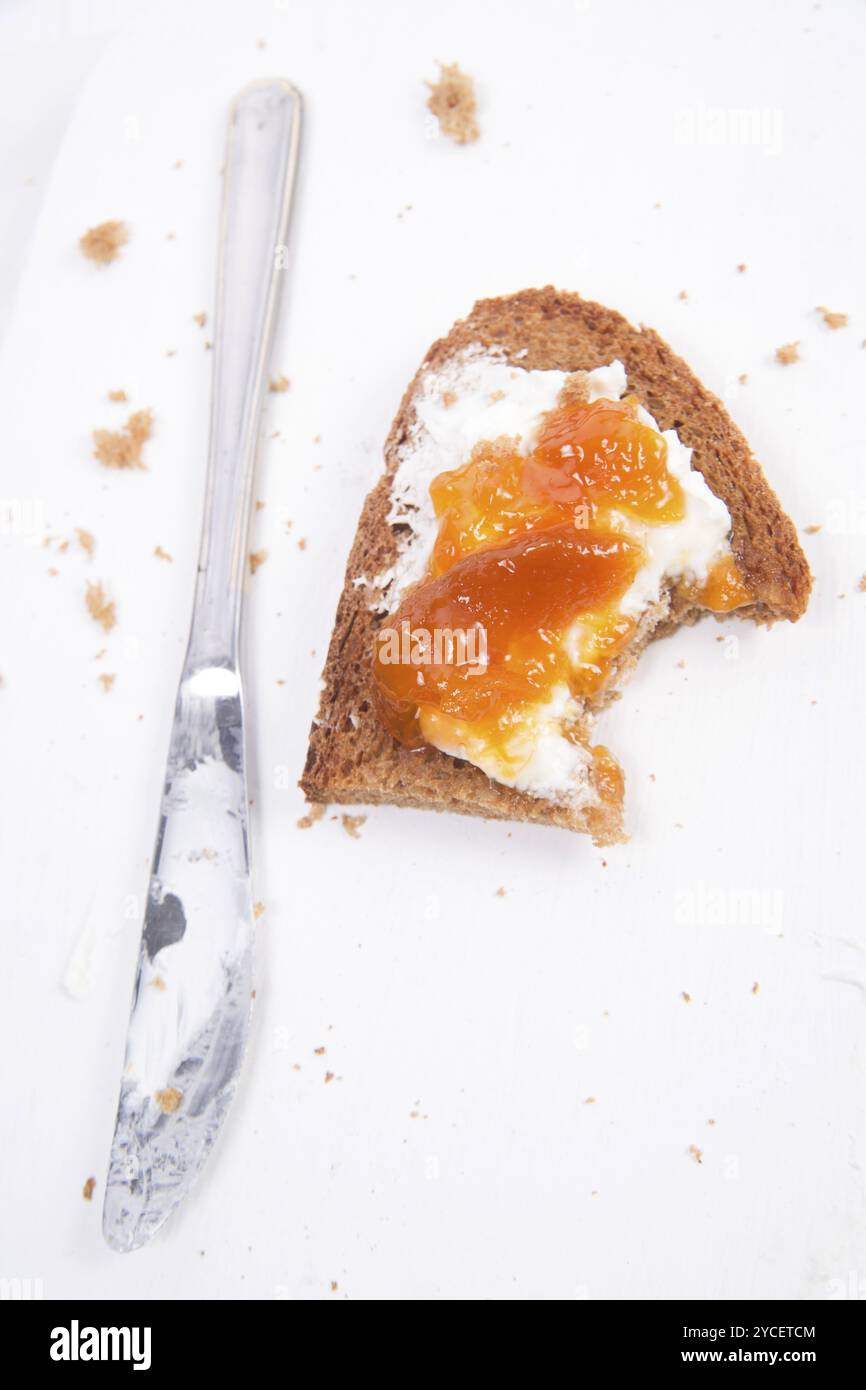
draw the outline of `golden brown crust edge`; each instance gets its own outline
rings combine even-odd
[[[664,429],[675,428],[713,492],[724,500],[732,517],[732,550],[756,603],[738,614],[764,621],[799,618],[805,609],[812,579],[795,530],[750,452],[747,442],[720,403],[652,330],[634,328],[617,311],[548,287],[476,303],[471,314],[431,347],[405,393],[385,446],[385,472],[366,500],[351,551],[323,676],[323,692],[300,785],[310,801],[403,805],[504,819],[533,821],[590,831],[600,844],[623,838],[620,820],[607,811],[583,813],[500,786],[475,767],[430,748],[415,753],[399,745],[380,725],[374,710],[371,656],[379,618],[369,610],[370,591],[353,581],[385,572],[395,561],[398,537],[387,521],[392,477],[414,422],[414,396],[421,376],[471,344],[498,350],[517,366],[529,369],[589,370],[618,358],[624,362],[630,386]],[[683,610],[657,630],[661,632],[692,616]]]

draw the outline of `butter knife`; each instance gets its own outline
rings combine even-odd
[[[301,95],[285,80],[269,80],[246,87],[233,102],[229,119],[217,274],[212,408],[205,509],[190,636],[177,695],[160,817],[147,900],[103,1214],[104,1239],[117,1251],[133,1251],[152,1237],[194,1184],[215,1141],[235,1089],[247,1040],[253,983],[253,915],[239,631],[250,503],[265,377],[273,336],[299,147]]]

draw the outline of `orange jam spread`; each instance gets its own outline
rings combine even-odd
[[[615,661],[634,636],[636,620],[621,613],[621,602],[646,558],[641,538],[647,528],[681,521],[687,512],[684,490],[667,468],[667,444],[662,434],[640,418],[635,400],[564,403],[546,415],[527,455],[512,438],[478,443],[465,465],[436,476],[429,489],[439,527],[426,577],[409,591],[377,637],[374,673],[382,721],[407,746],[482,747],[509,776],[527,758],[526,717],[564,688],[576,697],[597,697],[613,674]],[[691,601],[723,613],[749,600],[732,559],[719,564],[703,584],[685,588]],[[606,748],[591,748],[593,785],[602,801],[622,801],[622,773]],[[566,719],[562,734],[585,746],[585,729]]]

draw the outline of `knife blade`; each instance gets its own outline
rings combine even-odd
[[[112,1249],[129,1252],[148,1241],[187,1194],[208,1158],[235,1090],[248,1036],[253,982],[253,912],[239,631],[249,513],[265,375],[273,337],[299,149],[301,98],[291,83],[277,79],[251,84],[238,95],[230,110],[224,176],[215,318],[213,390],[205,507],[190,635],[178,691],[138,962],[103,1213],[103,1235]]]

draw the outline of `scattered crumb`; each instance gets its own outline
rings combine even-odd
[[[438,120],[442,133],[461,145],[474,142],[479,138],[480,131],[477,121],[477,106],[473,79],[460,71],[460,67],[456,64],[440,64],[440,76],[438,82],[425,84],[431,89],[427,104],[428,108]]]
[[[327,1084],[331,1082],[334,1078],[334,1073],[330,1071],[326,1071],[324,1078],[324,1083]]]
[[[320,1056],[325,1055],[326,1051],[326,1047],[324,1045],[320,1045],[313,1050],[315,1056]]]
[[[442,393],[441,399],[444,409],[450,409],[457,402],[458,396],[453,390],[447,389]]]
[[[307,547],[307,542],[306,538],[301,537],[297,542],[297,546],[300,551],[305,551]]]
[[[110,632],[116,625],[116,609],[114,601],[107,598],[101,581],[87,584],[85,599],[87,609],[93,619],[100,624],[105,632]]]
[[[330,1283],[330,1289],[332,1293],[338,1291],[338,1282],[333,1279]]]
[[[145,468],[142,458],[143,445],[151,438],[153,430],[153,413],[148,409],[131,413],[122,431],[100,429],[93,432],[95,448],[94,456],[103,466],[114,469],[124,469]]]
[[[861,577],[857,585],[858,591],[866,593],[866,572]]]
[[[255,499],[255,510],[259,511],[265,508],[265,502],[259,499]]]
[[[716,1122],[715,1119],[710,1118],[712,1119],[708,1119],[707,1123],[709,1127],[715,1126]]]
[[[265,907],[264,902],[258,901],[254,903],[253,910],[254,918],[257,920],[265,913]]]
[[[128,401],[128,396],[125,390],[121,389],[112,389],[107,392],[109,402],[124,403]]]
[[[506,896],[506,890],[503,886],[499,886],[496,890],[495,896],[502,898]]]
[[[752,986],[751,993],[754,995],[758,995],[760,986],[758,981],[755,981]]]
[[[703,1159],[703,1152],[699,1147],[694,1144],[689,1146],[688,1153],[694,1157],[695,1161],[700,1165]]]
[[[201,312],[193,315],[193,322],[197,324],[200,328],[204,328],[207,322],[207,315],[205,312]]]
[[[52,566],[48,568],[47,573],[50,577],[57,577],[60,572],[57,568]]]
[[[251,576],[254,575],[260,566],[264,563],[267,558],[268,551],[264,549],[250,553],[248,557]]]
[[[75,536],[82,550],[90,557],[94,554],[95,540],[92,534],[88,531],[82,528],[75,528]]]
[[[109,693],[115,683],[116,677],[114,674],[102,673],[98,677],[98,681],[102,687],[104,693]]]
[[[129,240],[129,232],[124,222],[117,220],[110,220],[89,229],[80,239],[79,245],[83,255],[99,265],[106,265],[112,262],[118,257],[120,250]]]
[[[686,991],[681,991],[681,998],[683,1002],[690,1003],[691,1001],[691,995]]]
[[[153,553],[154,557],[170,563],[174,562],[171,554],[164,550],[161,545],[157,545],[154,549]]]
[[[305,830],[310,828],[323,817],[327,810],[327,805],[322,803],[314,803],[310,808],[306,814],[297,821],[297,828]]]
[[[677,664],[677,669],[686,669],[686,663],[685,659],[680,659]]]
[[[91,1201],[96,1185],[96,1178],[91,1176],[85,1182],[83,1186],[82,1193],[84,1200]]]
[[[593,1096],[589,1096],[584,1100],[583,1105],[591,1105],[596,1103],[596,1098]]]
[[[747,269],[747,263],[739,263],[736,268],[739,273],[745,273]]]
[[[350,837],[354,839],[360,839],[360,828],[366,821],[367,817],[364,815],[352,815],[344,813],[341,818],[343,828]]]
[[[847,313],[831,311],[824,306],[818,306],[816,312],[822,315],[825,325],[829,328],[834,330],[842,328],[847,326],[849,321]]]
[[[800,361],[799,348],[799,341],[777,347],[775,354],[776,361],[784,365],[789,365]]]
[[[165,982],[161,976],[155,976],[150,983],[152,987],[161,992],[165,991],[167,987]]]
[[[748,380],[748,373],[743,373],[738,376],[738,380],[739,384],[743,385],[747,384]]]
[[[812,535],[817,534],[821,529],[821,524],[810,524],[804,528],[805,534]]]
[[[176,1088],[171,1087],[156,1092],[154,1097],[161,1111],[166,1114],[170,1114],[177,1111],[182,1101],[182,1092]]]
[[[688,300],[688,294],[686,290],[681,290],[678,296],[679,300],[684,301]]]
[[[656,780],[656,774],[652,772],[649,775],[649,779],[653,782],[657,781]]]
[[[284,374],[276,378],[271,380],[269,386],[270,393],[286,393],[290,387],[289,379]]]
[[[489,395],[489,399],[491,403],[496,403],[501,400],[505,399],[505,392],[500,389],[492,391]]]

